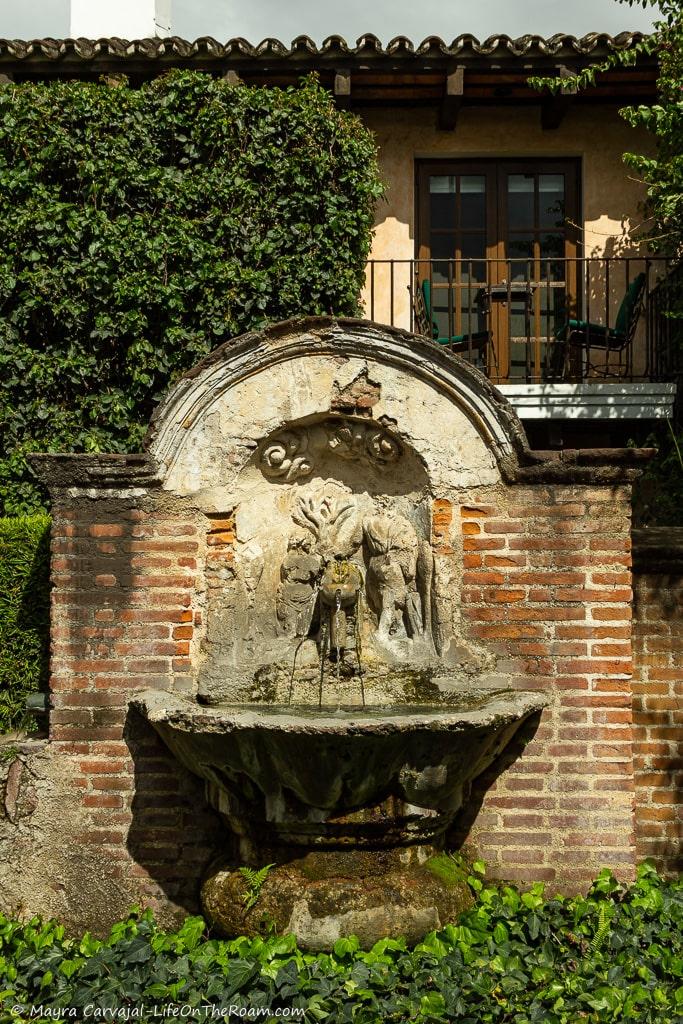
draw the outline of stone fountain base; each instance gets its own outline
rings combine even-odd
[[[274,864],[251,908],[247,909],[245,873],[222,855],[204,880],[201,895],[205,914],[216,929],[229,936],[267,931],[294,932],[304,949],[326,949],[343,935],[356,934],[366,946],[385,936],[403,935],[413,942],[454,917],[468,901],[464,887],[434,872],[433,859],[443,844],[443,837],[466,798],[472,779],[486,769],[506,747],[523,722],[543,709],[547,699],[539,693],[489,687],[448,688],[445,680],[442,703],[433,706],[404,704],[345,708],[248,705],[206,707],[176,695],[151,691],[139,695],[132,703],[149,720],[182,764],[205,780],[207,797],[238,838],[239,859],[254,870]]]
[[[201,894],[204,913],[213,927],[226,936],[265,934],[274,927],[278,933],[294,933],[301,948],[312,951],[330,950],[337,938],[356,934],[363,948],[370,948],[378,939],[405,937],[409,943],[417,943],[429,931],[440,928],[472,903],[466,882],[459,879],[456,870],[448,879],[438,869],[444,859],[434,847],[416,846],[401,850],[355,850],[313,851],[272,867],[253,907],[247,911],[245,904],[247,886],[243,874],[219,861],[212,866],[203,883]]]

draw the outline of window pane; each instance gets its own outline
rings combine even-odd
[[[449,268],[451,276],[455,273],[454,259],[456,250],[456,237],[453,233],[431,234],[431,258],[437,262],[432,262],[432,278],[434,282],[449,282]]]
[[[456,192],[456,175],[432,175],[429,179],[429,188],[431,194],[450,194],[454,195]]]
[[[527,352],[527,343],[524,341],[510,342],[510,380],[525,380],[527,372],[526,366]]]
[[[476,286],[461,285],[457,290],[458,294],[457,304],[460,310],[460,332],[466,334],[474,332],[488,330],[488,321],[482,307],[482,286]]]
[[[543,279],[548,278],[554,281],[564,281],[565,268],[563,259],[565,242],[563,234],[548,233],[540,235],[540,252],[541,258],[540,275]]]
[[[509,309],[509,330],[511,338],[525,338],[527,333],[527,316],[526,303],[523,299],[512,300]]]
[[[539,312],[541,320],[541,336],[552,339],[556,330],[565,322],[567,315],[566,291],[563,286],[551,287],[543,284],[537,289]]]
[[[456,175],[437,175],[429,178],[430,223],[432,228],[454,228],[456,224]]]
[[[525,280],[533,275],[533,254],[534,246],[533,235],[511,238],[508,243],[509,270],[511,275],[510,279],[514,281]]]
[[[539,179],[539,218],[541,227],[564,227],[565,211],[565,190],[563,174],[540,174]]]
[[[461,219],[460,228],[465,229],[478,229],[484,231],[486,227],[486,198],[485,194],[486,180],[483,175],[461,175],[460,180],[461,208]]]
[[[510,230],[534,227],[534,200],[535,194],[534,190],[535,180],[533,174],[509,174],[508,179],[508,226]]]
[[[466,281],[470,280],[470,274],[472,281],[484,283],[486,279],[486,240],[483,234],[474,233],[462,236],[461,247],[461,254],[462,262],[460,266],[461,280]]]

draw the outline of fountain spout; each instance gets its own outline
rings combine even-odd
[[[324,570],[320,586],[320,667],[319,706],[322,706],[323,687],[326,667],[329,660],[333,660],[336,677],[354,674],[354,667],[346,661],[346,656],[349,645],[349,633],[351,635],[357,663],[356,669],[360,684],[363,706],[365,701],[362,672],[360,637],[359,607],[363,581],[361,570],[355,563],[335,557],[328,562]]]
[[[349,618],[356,619],[362,583],[361,571],[356,565],[348,561],[334,559],[327,564],[323,575],[320,592],[323,617],[329,624],[329,646],[332,651],[338,651],[342,658],[347,647]]]

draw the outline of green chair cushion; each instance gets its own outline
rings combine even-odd
[[[633,316],[636,311],[639,299],[646,280],[645,272],[641,272],[634,279],[628,287],[625,295],[619,307],[613,328],[608,328],[603,324],[597,324],[584,320],[568,319],[555,333],[555,340],[564,341],[571,332],[583,333],[588,336],[588,341],[602,339],[605,344],[612,341],[626,343]]]
[[[645,273],[641,272],[634,279],[629,286],[620,306],[615,322],[614,329],[617,334],[625,335],[628,331],[632,317],[645,282]]]
[[[421,283],[421,288],[427,313],[428,316],[431,322],[432,334],[432,338],[438,341],[440,330],[438,325],[434,319],[432,314],[431,293],[431,282],[427,279],[423,279]]]
[[[465,334],[448,337],[439,337],[434,339],[438,345],[448,345],[459,344],[468,345],[471,339],[474,348],[481,347],[481,343],[487,342],[490,334],[486,331],[479,332],[475,332],[471,335]]]
[[[440,345],[449,345],[464,344],[468,345],[471,337],[472,342],[486,342],[489,338],[489,331],[483,331],[474,332],[470,335],[466,334],[457,335],[449,337],[440,336],[440,329],[437,323],[431,315],[431,284],[428,278],[421,281],[421,289],[428,317],[430,318],[432,326],[432,337],[435,342]],[[482,347],[479,345],[473,345],[473,347]]]
[[[608,329],[602,324],[598,324],[583,320],[569,319],[563,325],[556,333],[556,338],[559,338],[560,334],[564,334],[568,332],[577,331],[588,332],[592,335],[598,337],[603,337],[607,336],[615,338],[623,337],[623,333],[619,332],[612,328]]]

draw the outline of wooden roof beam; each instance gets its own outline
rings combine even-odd
[[[351,104],[351,73],[349,68],[336,68],[334,78],[334,96],[337,106],[343,109],[349,108]]]
[[[438,129],[450,132],[456,128],[458,116],[463,99],[465,69],[462,64],[447,73],[445,94],[440,107],[438,119]]]
[[[560,86],[559,90],[554,94],[544,96],[541,103],[541,125],[543,130],[556,130],[562,122],[577,92],[576,86],[568,83]],[[557,76],[561,79],[568,79],[573,78],[576,72],[560,64],[556,69]]]

